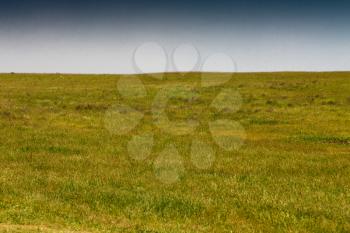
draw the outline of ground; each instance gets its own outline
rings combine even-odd
[[[203,88],[199,86],[201,74],[191,73],[184,76],[176,73],[166,74],[164,80],[158,80],[144,75],[123,77],[131,79],[129,87],[140,78],[148,95],[142,98],[127,98],[119,93],[126,90],[117,86],[120,75],[16,74],[0,74],[0,232],[350,232],[350,73],[338,73],[282,73],[234,74],[231,80],[221,86]],[[180,98],[169,101],[167,112],[174,120],[193,117],[200,122],[199,130],[183,136],[175,136],[155,128],[152,116],[152,102],[158,92],[175,85],[188,87],[200,96],[198,100],[190,102]],[[225,151],[214,142],[208,130],[208,122],[218,119],[228,119],[241,124],[246,132],[246,139],[241,149],[231,152]],[[106,127],[106,113],[113,105],[126,104],[143,113],[144,117],[138,126],[126,135],[114,135]],[[184,163],[184,172],[175,183],[167,184],[157,179],[153,163],[168,143],[174,143]],[[130,157],[127,146],[133,134],[151,131],[155,136],[155,145],[150,156],[145,161],[137,161]],[[213,148],[216,156],[212,166],[206,169],[198,169],[189,159],[191,140],[198,135]],[[242,106],[233,113],[224,111],[217,112],[210,108],[210,103],[225,87],[237,91],[242,97]],[[217,79],[221,79],[221,74],[209,74]]]

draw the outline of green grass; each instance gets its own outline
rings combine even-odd
[[[0,232],[221,232],[350,232],[350,73],[339,73],[284,73],[234,74],[232,80],[222,86],[199,88],[200,73],[192,73],[187,75],[167,74],[163,81],[153,79],[144,75],[140,76],[148,95],[142,98],[123,98],[118,91],[117,85],[120,75],[68,75],[0,74]],[[171,99],[166,113],[174,120],[192,118],[201,122],[198,130],[187,136],[171,136],[154,127],[151,109],[153,100],[158,92],[177,85],[185,86],[201,97],[191,102],[181,97]],[[208,131],[208,122],[219,119],[230,119],[241,123],[246,130],[247,138],[243,147],[235,152],[222,151],[213,141]],[[144,113],[144,120],[127,136],[112,136],[104,126],[105,112],[112,106],[124,103]],[[170,185],[162,184],[155,176],[153,162],[169,142],[174,142],[184,160],[185,172],[179,181]],[[133,134],[150,131],[155,134],[155,146],[150,157],[145,162],[138,162],[130,158],[127,152],[127,144]],[[212,167],[205,170],[198,170],[189,159],[191,139],[199,136],[216,150],[216,160]],[[241,94],[243,101],[241,108],[233,114],[226,111],[214,111],[209,105],[224,87],[234,88]],[[132,86],[136,76],[130,76],[129,86],[123,87],[123,91],[133,93],[137,96],[140,92]]]

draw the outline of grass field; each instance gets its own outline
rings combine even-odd
[[[9,74],[0,74],[0,232],[350,232],[350,73],[282,73],[234,74],[232,79],[222,86],[203,88],[199,87],[200,73],[192,73],[185,76],[169,73],[162,81],[145,76],[140,76],[148,95],[141,98],[124,98],[117,89],[119,75]],[[199,99],[190,103],[183,99],[174,99],[169,102],[167,113],[175,120],[195,117],[200,123],[200,128],[188,135],[174,136],[158,129],[153,124],[151,106],[157,93],[173,86],[186,86],[199,95]],[[245,128],[246,140],[238,151],[228,152],[222,149],[212,140],[207,123],[219,119],[228,119],[239,123]],[[126,104],[143,113],[144,117],[139,125],[127,135],[121,136],[111,134],[105,127],[105,112],[116,104]],[[171,184],[164,184],[156,178],[153,164],[166,145],[171,142],[175,145],[184,162],[184,171],[179,180]],[[189,159],[191,140],[198,135],[214,149],[216,156],[213,166],[203,170],[196,168]],[[130,158],[127,148],[128,142],[135,133],[152,132],[155,136],[155,144],[151,156],[141,162]],[[210,103],[221,90],[229,87],[237,90],[242,97],[242,106],[233,113],[212,111]],[[118,89],[133,92],[135,76],[129,76],[129,88]],[[220,74],[210,74],[220,79]]]

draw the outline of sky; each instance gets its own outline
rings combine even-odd
[[[128,73],[178,71],[230,71],[247,72],[270,71],[341,71],[350,70],[350,1],[344,0],[334,1],[314,0],[240,0],[204,1],[194,0],[160,1],[76,0],[0,0],[0,72],[71,73]]]

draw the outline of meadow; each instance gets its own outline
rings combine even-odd
[[[145,75],[80,75],[58,74],[0,74],[0,232],[321,232],[350,232],[350,73],[241,73],[233,74],[231,80],[220,86],[202,88],[198,86],[202,73],[179,74],[167,73],[162,81]],[[194,101],[179,98],[171,99],[166,110],[171,120],[196,119],[200,125],[197,130],[187,135],[174,136],[155,127],[152,116],[152,102],[159,91],[175,86],[187,86],[200,97]],[[219,147],[208,132],[208,122],[218,119],[228,119],[241,124],[246,131],[246,138],[239,150],[228,152]],[[154,162],[169,141],[174,144],[184,162],[184,171],[178,181],[171,184],[161,183],[154,173]],[[126,135],[113,135],[106,129],[105,122],[106,113],[113,105],[126,104],[141,112],[145,116],[134,129]],[[214,149],[216,155],[213,165],[206,169],[198,169],[189,159],[191,140],[198,135]],[[141,162],[130,157],[127,147],[132,135],[142,132],[153,132],[155,144],[149,157]],[[214,111],[209,105],[224,87],[239,91],[243,104],[233,113],[225,111]],[[148,96],[126,98],[119,92],[139,93],[133,89],[133,80],[141,80]],[[129,79],[129,86],[118,90],[118,82],[121,77]],[[220,80],[222,74],[206,74]]]

